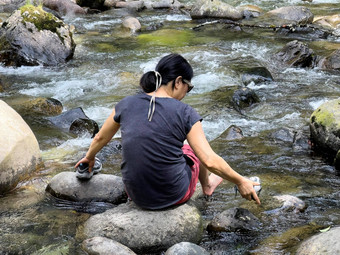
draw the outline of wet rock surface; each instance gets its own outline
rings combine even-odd
[[[211,222],[207,225],[207,230],[213,232],[224,232],[237,231],[241,232],[246,231],[255,231],[260,229],[261,224],[258,218],[254,216],[251,212],[246,209],[242,208],[233,208],[226,210],[219,214],[215,216]]]

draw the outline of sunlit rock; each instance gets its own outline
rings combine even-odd
[[[0,62],[7,66],[38,65],[54,66],[65,63],[73,57],[75,46],[70,28],[67,24],[50,13],[45,12],[41,7],[35,7],[32,5],[25,5],[11,15],[3,24],[0,30]]]
[[[302,242],[299,247],[296,253],[296,255],[311,255],[309,254],[318,255],[328,255],[339,254],[340,250],[340,244],[339,240],[340,232],[340,227],[334,227],[327,231],[322,233],[320,233]]]
[[[57,116],[53,117],[49,117],[48,119],[50,123],[63,131],[72,133],[79,136],[82,135],[90,135],[92,138],[99,130],[98,124],[95,121],[88,118],[82,109],[82,108],[78,107],[67,111]]]
[[[133,33],[141,30],[141,25],[138,19],[134,17],[127,17],[123,19],[122,25],[123,27],[128,29]]]
[[[158,1],[154,0],[145,0],[144,3],[145,7],[148,9],[177,9],[182,8],[185,6],[177,0],[162,0]]]
[[[187,242],[182,242],[177,244],[176,244],[169,248],[165,253],[165,255],[209,255],[210,253],[208,252],[203,248],[193,243]]]
[[[7,105],[4,101],[0,100],[0,134],[2,134],[0,141],[1,146],[0,149],[0,195],[14,188],[18,182],[24,179],[36,169],[41,160],[41,156],[38,141],[30,128],[17,112]]]
[[[43,0],[43,5],[48,8],[52,10],[54,10],[63,15],[69,15],[86,14],[86,10],[75,3],[69,0]]]
[[[340,25],[340,16],[339,14],[335,14],[335,15],[324,16],[320,16],[314,17],[313,24],[316,24],[321,26],[325,28],[332,29],[337,29]]]
[[[195,243],[199,243],[202,237],[203,232],[203,228],[201,215],[197,208],[187,203],[179,206],[161,210],[142,210],[133,203],[129,203],[120,205],[103,213],[94,215],[86,221],[82,230],[78,235],[79,237],[83,236],[85,240],[92,237],[101,236],[114,240],[128,247],[137,253],[156,253],[168,249],[173,245],[185,241]]]
[[[264,12],[260,7],[252,5],[241,5],[243,6],[239,6],[235,8],[239,10],[244,13],[243,14],[245,18],[251,18],[258,17]]]
[[[59,198],[71,201],[90,202],[106,202],[116,204],[126,201],[126,195],[121,177],[116,176],[107,174],[99,174],[93,175],[90,180],[79,180],[76,176],[76,172],[61,172],[52,178],[46,189],[49,193],[58,198]]]
[[[137,254],[132,251],[132,250],[125,246],[111,239],[103,237],[93,237],[82,242],[82,249],[87,252],[87,254],[91,255],[104,254],[108,254],[127,255],[132,255]]]
[[[117,1],[115,4],[115,8],[125,8],[133,10],[138,11],[142,10],[145,6],[143,1],[127,1],[129,2],[123,1]]]
[[[311,68],[315,66],[315,63],[317,59],[317,57],[313,50],[308,47],[308,45],[302,42],[295,40],[288,43],[278,52],[274,55],[274,58],[282,65],[286,65],[290,67],[309,67]]]
[[[60,101],[53,98],[31,97],[25,97],[23,98],[17,98],[14,100],[9,101],[9,104],[18,112],[22,115],[36,115],[53,116],[58,115],[62,113],[63,107]]]
[[[222,2],[218,0],[210,1],[212,0],[198,0],[194,5],[190,12],[191,19],[217,18],[221,18],[233,20],[239,20],[243,18],[243,12],[226,3]]]
[[[214,217],[207,227],[207,230],[213,232],[221,232],[250,231],[254,231],[259,230],[261,224],[258,218],[254,216],[251,212],[246,209],[242,208],[232,208],[227,210],[226,210],[219,214]]]
[[[275,18],[277,22],[288,25],[291,24],[298,25],[302,25],[311,24],[313,21],[314,16],[312,12],[306,7],[300,6],[286,6],[288,7],[283,7],[272,10],[266,13],[265,15],[269,17]]]

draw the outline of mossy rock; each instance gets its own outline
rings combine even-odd
[[[28,22],[33,23],[38,30],[48,30],[52,32],[57,33],[57,29],[61,27],[64,23],[52,14],[47,12],[42,9],[42,6],[36,6],[28,4],[23,6],[20,8],[22,19],[23,17],[23,23]]]
[[[190,45],[190,41],[193,40],[194,34],[190,31],[184,30],[168,29],[164,29],[162,30],[158,30],[151,33],[143,34],[138,35],[138,40],[141,45],[145,45],[150,46],[148,45],[167,46],[183,46]]]
[[[337,99],[328,101],[315,110],[311,116],[310,120],[311,140],[313,141],[316,150],[321,152],[329,156],[334,157],[340,148],[340,99]]]

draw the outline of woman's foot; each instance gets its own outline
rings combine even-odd
[[[224,179],[215,174],[211,173],[208,178],[209,180],[207,185],[206,186],[202,186],[203,192],[206,195],[211,196],[216,188],[223,180]]]

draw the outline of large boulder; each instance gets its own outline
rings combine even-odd
[[[340,244],[339,240],[340,232],[340,227],[335,227],[330,230],[316,235],[301,243],[296,253],[296,255],[311,255],[309,254],[318,255],[329,255],[340,254]]]
[[[335,99],[326,102],[316,109],[312,114],[310,118],[310,131],[311,139],[314,145],[314,149],[328,156],[333,158],[338,152],[340,148],[340,99]]]
[[[83,233],[78,233],[80,237],[82,234],[86,239],[98,236],[105,237],[116,241],[128,247],[137,253],[156,253],[168,249],[173,245],[185,241],[195,243],[199,243],[202,237],[203,231],[202,218],[198,209],[188,203],[178,206],[162,210],[144,210],[138,207],[132,202],[120,205],[103,213],[94,215],[86,221],[82,229]]]
[[[210,1],[212,0],[198,0],[198,1],[190,11],[190,15],[192,19],[216,18],[228,19],[233,20],[239,20],[243,18],[243,12],[237,9],[230,5],[225,3],[218,0]]]
[[[123,182],[121,177],[116,176],[107,174],[97,174],[93,176],[90,180],[81,180],[77,178],[75,172],[61,172],[52,178],[50,182],[46,188],[46,191],[58,198],[59,198],[71,201],[84,202],[106,202],[116,204],[126,201],[126,195]]]
[[[73,57],[75,46],[70,27],[52,14],[44,11],[41,7],[35,7],[32,5],[25,5],[11,15],[3,24],[0,30],[0,62],[7,66],[36,65],[54,66],[65,63]]]
[[[282,65],[286,65],[290,67],[314,67],[315,65],[316,59],[316,55],[313,50],[308,47],[308,45],[302,42],[295,40],[286,44],[279,52],[274,55],[274,58]]]
[[[86,10],[78,5],[72,1],[68,0],[43,0],[43,5],[48,8],[55,11],[63,15],[86,14]]]
[[[300,6],[289,6],[285,7],[282,7],[274,10],[268,11],[265,15],[277,20],[276,21],[277,23],[282,25],[284,24],[303,25],[310,24],[313,22],[314,16],[312,12],[306,7]]]
[[[38,141],[30,128],[17,112],[7,105],[4,101],[0,100],[0,132],[2,135],[0,139],[0,195],[14,188],[20,180],[25,178],[36,169],[41,160],[41,156]]]

